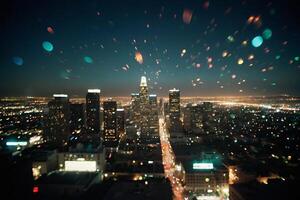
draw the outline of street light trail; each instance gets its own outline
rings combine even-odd
[[[182,200],[183,198],[183,193],[184,189],[180,181],[180,179],[175,176],[175,156],[169,140],[169,134],[166,128],[166,126],[165,121],[163,117],[160,117],[159,122],[159,130],[162,153],[162,156],[164,168],[165,177],[169,179],[172,187],[173,195],[173,199],[176,200]]]

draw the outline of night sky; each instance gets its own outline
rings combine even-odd
[[[183,96],[249,95],[277,95],[281,94],[300,95],[300,10],[298,1],[232,0],[209,0],[182,1],[176,0],[165,1],[151,0],[146,1],[54,0],[10,0],[1,2],[0,9],[0,53],[0,96],[9,96],[27,95],[34,96],[49,96],[53,93],[66,93],[72,95],[84,96],[88,88],[101,88],[103,96],[129,96],[131,92],[138,91],[140,77],[146,74],[152,93],[164,96],[168,95],[168,90],[175,87],[181,90]],[[255,43],[258,47],[253,47],[252,40],[257,36],[262,36],[263,44]]]

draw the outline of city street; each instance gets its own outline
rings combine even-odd
[[[183,193],[184,189],[180,181],[180,179],[175,176],[175,156],[170,143],[169,138],[169,134],[166,128],[166,126],[165,121],[163,117],[159,117],[159,131],[161,144],[162,154],[164,169],[165,177],[169,179],[171,183],[172,188],[174,197],[175,200],[182,200],[183,198]]]

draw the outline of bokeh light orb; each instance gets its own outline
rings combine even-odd
[[[53,51],[54,48],[51,42],[45,41],[42,43],[42,47],[45,48],[43,49],[49,52]]]
[[[91,64],[93,63],[93,59],[92,58],[88,56],[84,56],[84,58],[83,58],[86,63]]]
[[[231,35],[230,34],[227,38],[228,41],[230,42],[234,42],[235,40],[233,36]]]
[[[183,17],[183,22],[187,24],[191,24],[190,23],[192,19],[193,12],[191,10],[187,9],[185,9],[183,13],[182,19]]]
[[[135,60],[140,64],[144,63],[143,62],[143,57],[141,53],[140,52],[136,52],[135,55]],[[185,51],[187,50],[184,50],[181,52]]]
[[[272,36],[272,31],[270,29],[266,29],[264,30],[262,35],[264,39],[270,39]]]
[[[54,34],[54,30],[50,25],[48,28],[47,26],[47,30],[50,34]]]
[[[16,56],[12,58],[14,64],[19,65],[17,66],[22,66],[24,62],[23,58]]]
[[[242,65],[244,62],[245,61],[241,58],[239,58],[237,62],[239,64],[237,65]]]
[[[261,36],[257,36],[253,38],[251,42],[252,46],[256,48],[261,46],[263,42],[263,38]]]

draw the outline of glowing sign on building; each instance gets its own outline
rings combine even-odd
[[[197,169],[204,170],[213,169],[214,167],[213,168],[213,163],[193,163],[193,169]]]
[[[5,145],[10,146],[26,146],[28,143],[25,141],[9,141],[5,143],[7,144]]]
[[[83,161],[79,160],[81,161],[65,161],[65,171],[96,171],[97,169],[96,161]]]

